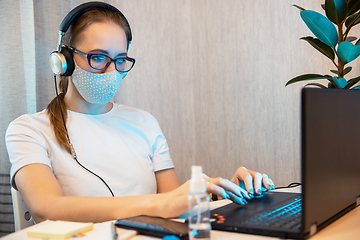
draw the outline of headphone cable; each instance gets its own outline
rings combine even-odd
[[[288,185],[289,186],[283,187],[277,187],[274,189],[278,189],[291,188],[297,187],[302,185],[302,183],[297,182],[293,182]]]
[[[113,198],[114,197],[115,197],[113,192],[109,186],[105,181],[105,180],[95,173],[84,166],[78,161],[77,156],[75,152],[74,148],[71,142],[69,137],[67,128],[60,101],[58,93],[56,77],[56,74],[54,74],[54,78],[56,95],[59,106],[62,119],[66,132],[66,136],[68,140],[70,147],[72,156],[75,161],[84,169],[98,178],[104,183],[110,192]]]

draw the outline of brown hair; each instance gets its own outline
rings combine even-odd
[[[64,39],[64,43],[69,46],[75,47],[80,43],[81,39],[81,33],[88,28],[91,24],[96,23],[103,22],[114,23],[120,26],[125,32],[127,39],[127,43],[129,47],[129,42],[130,30],[125,20],[116,12],[109,9],[101,8],[91,8],[79,16],[72,22],[70,27],[69,32]],[[70,144],[67,138],[67,133],[62,119],[61,112],[57,98],[56,96],[48,105],[46,111],[49,117],[50,123],[53,129],[56,139],[61,147],[65,149],[71,155],[71,151]],[[65,121],[66,121],[67,117],[67,108],[64,99],[67,90],[70,77],[61,76],[59,83],[59,100]]]

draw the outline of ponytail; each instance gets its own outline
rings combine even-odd
[[[46,113],[48,114],[50,121],[50,123],[52,127],[57,141],[61,148],[63,148],[70,154],[71,154],[71,150],[70,145],[67,138],[67,133],[62,117],[61,111],[62,109],[64,118],[66,125],[67,114],[67,110],[64,98],[67,91],[69,78],[61,76],[59,84],[60,93],[58,97],[59,97],[59,101],[58,100],[56,96],[48,105],[46,109]],[[60,111],[59,102],[60,102],[61,106],[61,110]]]

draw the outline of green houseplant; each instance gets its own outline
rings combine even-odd
[[[310,85],[322,88],[331,88],[360,89],[360,86],[355,86],[360,80],[360,76],[346,80],[346,75],[352,70],[352,66],[346,66],[360,55],[360,39],[349,35],[350,30],[355,26],[360,23],[360,0],[326,0],[322,7],[325,11],[325,16],[317,12],[311,10],[307,10],[297,5],[292,5],[300,9],[300,16],[315,37],[310,36],[299,38],[306,41],[312,46],[332,61],[336,69],[330,70],[333,75],[309,74],[300,75],[288,81],[285,86],[299,81],[325,79],[329,81],[327,86],[319,83],[310,83],[304,86]]]

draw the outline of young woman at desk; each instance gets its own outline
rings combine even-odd
[[[9,125],[6,135],[6,142],[11,164],[11,179],[13,187],[19,190],[35,221],[39,222],[47,219],[94,222],[99,222],[138,215],[160,216],[165,218],[179,216],[187,211],[187,197],[189,193],[189,181],[181,185],[176,175],[166,140],[155,118],[147,112],[123,105],[110,102],[122,80],[133,67],[135,60],[127,56],[129,45],[132,37],[130,28],[124,16],[113,6],[103,3],[92,2],[84,4],[70,12],[60,27],[66,31],[69,24],[70,30],[66,35],[66,47],[62,47],[62,41],[60,37],[58,49],[51,57],[62,59],[61,54],[65,55],[67,63],[66,73],[61,72],[59,100],[55,97],[49,104],[47,109],[32,115],[26,114],[16,119]],[[254,193],[261,191],[261,186],[271,190],[275,184],[265,175],[239,167],[231,181],[220,178],[207,178],[207,192],[216,194],[240,204],[246,204],[246,199],[251,198]],[[59,66],[52,66],[54,72],[64,70],[62,62]],[[245,182],[246,190],[239,187],[239,181]],[[75,67],[72,73],[71,64]]]

